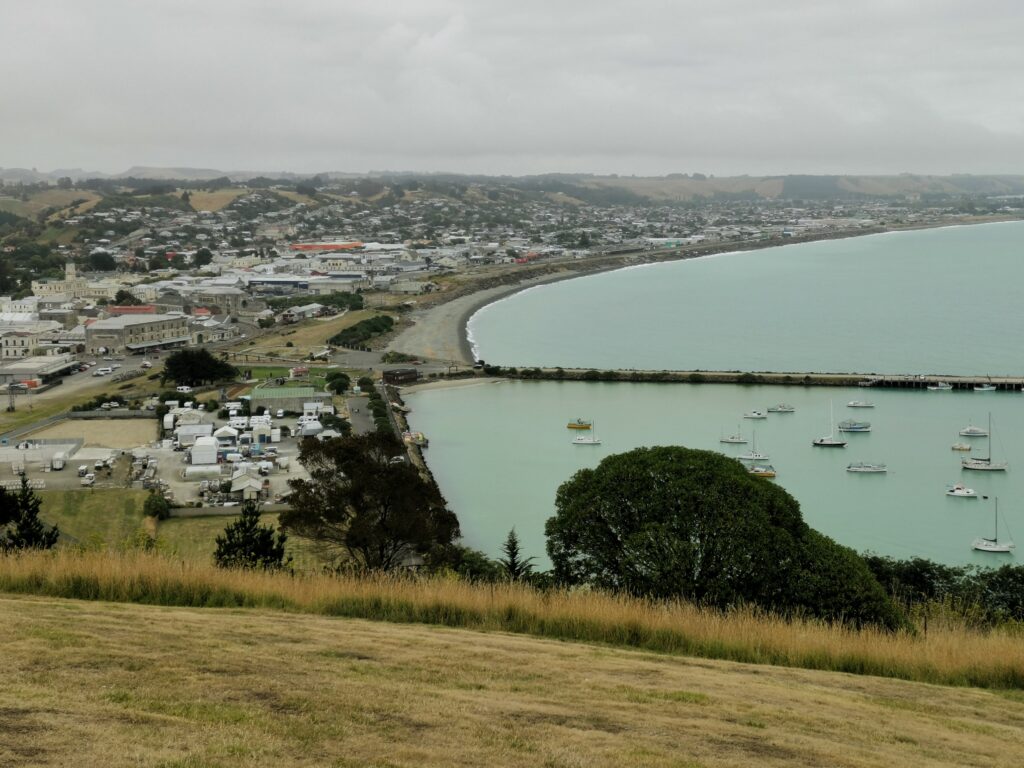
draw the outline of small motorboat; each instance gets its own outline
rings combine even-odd
[[[855,400],[847,403],[847,407],[852,408],[873,408],[876,406],[873,402],[861,400]]]
[[[837,425],[840,432],[854,432],[863,433],[871,431],[871,422],[851,420],[844,420]]]
[[[748,412],[743,414],[743,419],[767,419],[767,414],[765,411],[757,410],[752,410]]]
[[[931,385],[927,386],[927,390],[932,391],[949,391],[953,390],[953,386],[947,382],[939,381],[935,385]]]
[[[947,496],[962,498],[977,498],[977,494],[974,489],[968,488],[961,483],[955,483],[955,484],[948,486],[945,492]]]
[[[795,413],[795,407],[785,403],[778,403],[778,404],[768,407],[766,412],[773,413]]]
[[[986,429],[972,425],[968,425],[968,426],[960,430],[958,434],[963,437],[987,437],[989,433]]]
[[[972,450],[972,446],[967,443],[954,443],[950,448],[955,451],[959,451],[968,452]]]
[[[772,478],[776,477],[776,471],[772,465],[754,465],[748,468],[748,473],[755,476],[768,478]]]

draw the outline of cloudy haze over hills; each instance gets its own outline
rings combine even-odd
[[[470,2],[466,0],[412,0],[382,4],[307,0],[285,3],[179,1],[141,4],[119,0],[91,3],[58,1],[9,5],[0,35],[0,63],[19,76],[0,81],[0,167],[81,168],[116,173],[136,164],[297,171],[389,169],[521,174],[553,171],[640,174],[700,171],[718,174],[831,173],[1021,173],[1024,169],[1023,45],[1024,7],[1014,2],[790,2],[779,4],[742,0],[719,2]]]

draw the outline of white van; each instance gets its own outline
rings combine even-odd
[[[103,376],[111,374],[113,371],[113,369],[109,367],[102,367],[93,372],[93,376]]]

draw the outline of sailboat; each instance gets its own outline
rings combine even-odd
[[[579,434],[571,441],[575,445],[599,445],[601,441],[597,434],[596,425],[596,421],[592,421],[591,423],[592,431],[588,434]]]
[[[991,413],[989,413],[988,428],[986,436],[988,449],[986,457],[964,457],[961,462],[962,469],[968,470],[985,471],[1006,471],[1008,468],[1008,462],[993,462],[991,458],[992,454],[991,449],[991,438],[992,426]]]
[[[768,455],[764,453],[758,452],[757,447],[756,430],[753,433],[753,442],[752,449],[746,453],[740,454],[737,458],[744,461],[750,461],[754,462],[765,461],[769,459]]]
[[[992,538],[982,537],[976,538],[972,544],[972,549],[983,552],[992,553],[1011,553],[1015,548],[1015,543],[1009,538],[1003,541],[999,541],[998,528],[998,497],[995,501],[994,526],[994,535]]]
[[[847,445],[846,440],[837,439],[834,434],[833,404],[830,400],[829,409],[829,422],[828,420],[829,431],[828,435],[812,440],[813,445],[819,447],[830,447],[841,448]]]

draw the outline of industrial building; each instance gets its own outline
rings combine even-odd
[[[101,354],[109,352],[142,352],[151,348],[181,346],[191,342],[191,335],[188,325],[188,318],[180,315],[152,314],[148,315],[124,315],[97,321],[86,327],[86,348],[92,354]]]

